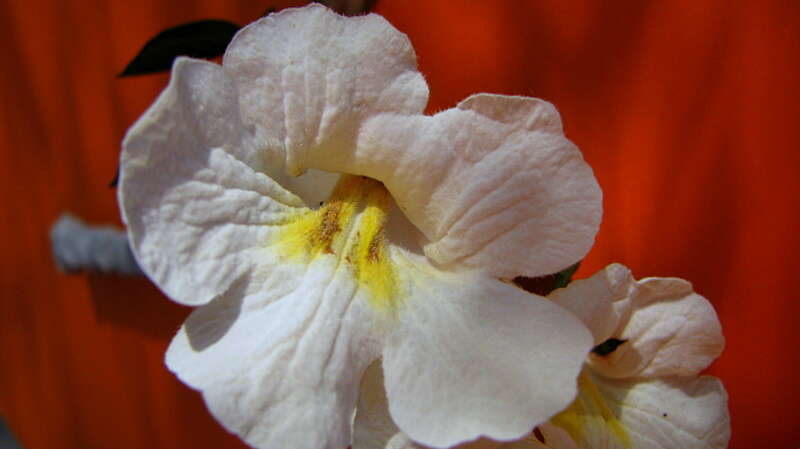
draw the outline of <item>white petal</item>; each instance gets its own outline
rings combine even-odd
[[[399,447],[420,448],[396,427],[390,416],[385,392],[383,375],[380,363],[374,362],[366,371],[361,382],[357,411],[354,422],[354,428],[353,449],[382,449],[402,445]],[[459,449],[547,449],[531,434],[522,439],[506,443],[502,443],[484,438],[456,446]]]
[[[401,432],[399,432],[393,436],[389,440],[384,449],[423,449],[413,441],[405,434]]]
[[[236,87],[220,66],[202,61],[180,58],[175,64],[169,85],[152,106],[129,131],[123,143],[119,192],[119,200],[135,256],[146,273],[175,301],[192,305],[203,304],[223,293],[234,283],[251,275],[257,264],[253,257],[253,249],[263,242],[271,224],[278,223],[304,202],[259,172],[263,165],[248,133],[239,120]]]
[[[478,440],[458,445],[452,449],[548,449],[533,438],[528,438],[508,443],[503,443],[483,438]],[[425,447],[418,444],[412,440],[404,433],[399,432],[391,438],[384,449],[425,449]]]
[[[615,338],[627,341],[607,356],[591,355],[590,362],[595,370],[608,377],[621,378],[635,376],[652,378],[672,375],[687,376],[695,375],[708,366],[721,352],[725,344],[719,321],[712,305],[703,297],[693,292],[691,284],[686,281],[675,278],[648,278],[638,281],[631,296],[630,319],[621,323],[620,328],[614,333]]]
[[[548,423],[540,425],[539,428],[546,442],[546,448],[551,449],[580,449],[571,437],[566,431],[559,427]]]
[[[552,105],[539,99],[480,94],[432,117],[387,115],[379,116],[367,122],[359,139],[357,154],[351,159],[340,159],[338,169],[369,176],[382,181],[412,222],[424,233],[428,241],[424,252],[439,263],[481,268],[497,277],[536,276],[556,272],[580,260],[592,245],[601,218],[601,192],[590,168],[582,158],[580,151],[563,135],[559,116]]]
[[[632,447],[639,449],[672,449],[676,448],[699,449],[726,449],[730,436],[730,420],[727,407],[727,395],[720,381],[710,376],[688,379],[671,378],[640,382],[628,380],[610,380],[595,376],[594,380],[598,388],[613,407],[616,414],[630,437]],[[602,446],[588,445],[584,449],[606,449]],[[603,432],[598,428],[591,428],[586,431]]]
[[[612,264],[587,279],[575,280],[566,287],[553,291],[548,297],[551,301],[572,312],[589,328],[593,335],[595,346],[609,339],[617,328],[623,312],[627,307],[621,307],[619,303],[628,303],[628,295],[634,281],[629,269],[619,264]]]
[[[202,391],[211,413],[229,429],[257,448],[300,448],[345,449],[350,443],[350,428],[358,392],[358,382],[363,371],[379,352],[379,346],[373,338],[374,325],[369,307],[348,270],[337,269],[337,260],[331,256],[318,258],[305,272],[287,266],[280,269],[284,279],[273,278],[264,284],[260,293],[243,297],[231,294],[198,309],[191,315],[169,347],[166,358],[168,366],[186,383]]]
[[[376,361],[367,368],[361,380],[358,403],[354,422],[353,439],[352,449],[385,449],[389,441],[398,434],[399,430],[392,420],[389,411],[384,385],[384,379],[380,362]]]
[[[246,27],[235,36],[224,57],[224,65],[240,86],[242,112],[248,122],[257,126],[259,138],[272,153],[285,154],[285,170],[294,176],[309,168],[327,169],[326,160],[341,158],[354,147],[358,129],[365,119],[382,112],[409,114],[421,113],[427,103],[428,89],[423,77],[416,69],[416,56],[406,35],[399,32],[380,16],[372,15],[347,18],[339,15],[320,5],[314,4],[303,8],[289,9],[268,16]]]
[[[484,436],[498,440],[510,440],[520,438],[568,404],[576,393],[576,377],[592,342],[590,333],[573,315],[544,299],[493,279],[480,272],[442,272],[422,262],[396,259],[406,292],[403,305],[397,312],[397,323],[388,335],[384,353],[383,366],[391,415],[398,427],[415,441],[428,446],[445,447]]]
[[[539,441],[535,436],[531,434],[522,439],[516,441],[500,444],[502,445],[497,446],[497,449],[572,449],[570,448],[565,448],[554,446],[547,445]]]
[[[530,435],[522,439],[513,442],[503,443],[484,438],[478,440],[457,445],[452,449],[550,449],[534,438],[534,436]],[[399,432],[389,440],[384,449],[425,449],[425,447],[418,444],[412,440],[405,433]]]
[[[290,176],[280,171],[273,173],[269,171],[268,175],[286,189],[301,198],[308,207],[315,208],[319,206],[321,202],[327,201],[330,198],[332,191],[340,177],[340,173],[335,173],[312,169],[307,171],[302,176]]]

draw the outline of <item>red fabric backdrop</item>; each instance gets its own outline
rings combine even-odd
[[[676,1],[423,1],[380,0],[377,10],[411,37],[432,90],[431,111],[446,108],[473,92],[535,95],[555,103],[563,114],[566,132],[583,150],[605,191],[605,218],[597,243],[578,275],[585,276],[613,260],[629,265],[638,276],[671,275],[686,278],[716,305],[728,339],[727,350],[709,371],[723,379],[729,391],[733,425],[732,448],[797,448],[800,442],[796,401],[800,394],[795,371],[800,365],[795,319],[800,311],[793,263],[799,248],[798,181],[800,129],[796,125],[800,8],[796,2]],[[119,222],[114,192],[106,186],[114,174],[122,134],[165,85],[166,75],[120,80],[113,78],[148,38],[163,28],[191,20],[214,17],[245,23],[258,17],[271,4],[251,1],[87,1],[37,0],[0,3],[0,43],[5,61],[0,76],[0,188],[1,281],[0,324],[0,411],[26,449],[89,448],[195,448],[244,447],[210,419],[199,396],[178,383],[161,364],[164,347],[189,310],[170,303],[144,280],[58,274],[53,265],[47,240],[47,228],[62,211],[70,210],[93,222]]]

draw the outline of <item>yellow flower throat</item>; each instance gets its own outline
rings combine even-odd
[[[617,449],[628,449],[632,448],[631,440],[617,413],[612,410],[601,392],[584,369],[578,379],[579,392],[577,398],[568,408],[552,418],[551,422],[567,431],[575,442],[581,447],[595,447],[599,446]]]
[[[338,258],[338,262],[348,264],[353,271],[359,286],[368,289],[371,304],[383,310],[392,309],[396,304],[398,285],[394,267],[389,257],[385,240],[385,228],[391,205],[391,196],[385,187],[378,181],[361,176],[343,175],[334,189],[329,200],[316,210],[304,209],[291,217],[278,234],[276,243],[280,246],[282,255],[294,261],[309,263],[316,258],[333,255]]]

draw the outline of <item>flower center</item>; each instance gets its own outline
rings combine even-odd
[[[576,399],[568,408],[552,418],[552,423],[566,430],[574,440],[582,447],[604,446],[627,449],[632,447],[629,435],[617,415],[612,411],[602,393],[584,370],[578,378],[579,393]]]
[[[359,285],[369,291],[370,302],[375,306],[384,310],[394,308],[397,297],[398,285],[394,267],[388,255],[388,250],[385,240],[385,228],[391,205],[391,196],[381,182],[361,176],[343,175],[334,189],[329,200],[316,210],[304,209],[291,217],[278,234],[277,241],[284,256],[293,260],[308,263],[319,257],[337,257],[338,263],[350,266]]]

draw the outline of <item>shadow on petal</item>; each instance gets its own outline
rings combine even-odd
[[[250,282],[249,276],[245,276],[234,283],[225,294],[219,296],[207,304],[194,310],[185,321],[184,326],[191,347],[196,351],[202,351],[220,340],[234,324],[240,315],[242,304],[246,289]]]
[[[639,349],[626,340],[612,351],[605,354],[593,351],[589,356],[587,361],[591,367],[604,376],[610,378],[626,378],[635,376],[641,371],[641,367],[645,358]],[[611,336],[618,341],[623,341],[617,336]]]

